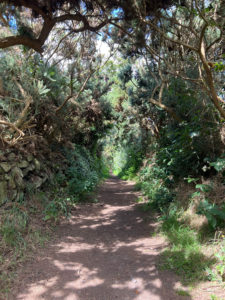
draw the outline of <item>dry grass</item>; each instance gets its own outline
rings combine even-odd
[[[22,203],[8,203],[5,207],[0,210],[0,299],[7,299],[7,295],[16,277],[18,268],[27,260],[31,259],[35,250],[36,251],[38,247],[43,247],[50,236],[53,233],[50,227],[42,220],[43,218],[41,211],[43,209],[39,199],[37,197],[29,198],[29,201]]]
[[[217,175],[208,179],[201,178],[201,184],[205,184],[210,186],[213,188],[207,193],[202,192],[198,195],[192,196],[196,191],[195,184],[189,184],[185,182],[180,182],[176,189],[177,201],[180,207],[184,212],[182,215],[182,219],[192,228],[198,231],[203,229],[207,226],[208,222],[205,216],[197,214],[196,212],[200,202],[207,198],[213,203],[219,206],[225,202],[225,185],[222,184],[222,179],[221,175]]]
[[[193,184],[189,184],[185,182],[180,182],[182,183],[179,183],[176,190],[177,200],[179,204],[180,209],[183,210],[182,219],[184,222],[192,228],[198,231],[199,230],[207,225],[207,220],[205,216],[201,216],[196,213],[197,208],[199,204],[202,199],[202,197],[192,197],[192,194],[197,191],[196,190]]]

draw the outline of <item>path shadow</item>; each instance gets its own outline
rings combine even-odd
[[[156,225],[154,219],[148,219],[149,214],[138,209],[138,204],[135,203],[135,196],[132,183],[120,181],[117,177],[112,177],[99,189],[99,205],[81,205],[74,213],[70,221],[59,226],[57,233],[58,238],[48,246],[40,257],[31,262],[27,263],[20,277],[20,287],[15,289],[11,299],[16,300],[49,299],[84,300],[168,300],[193,299],[189,296],[185,297],[177,294],[176,290],[180,285],[177,277],[169,271],[161,271],[156,268],[160,251],[165,248],[165,243],[162,238],[152,236]]]

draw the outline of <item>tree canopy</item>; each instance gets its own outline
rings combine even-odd
[[[14,35],[8,35],[5,37],[0,39],[0,48],[4,49],[11,46],[19,45],[23,45],[33,49],[38,52],[43,52],[43,47],[53,28],[57,25],[61,26],[63,30],[67,31],[67,34],[73,34],[86,31],[98,32],[102,28],[113,21],[117,21],[120,19],[131,20],[137,17],[136,9],[133,0],[128,5],[127,1],[122,0],[102,1],[90,1],[62,0],[34,1],[28,0],[22,1],[9,1],[1,0],[1,19],[2,25],[10,27],[10,22],[15,22],[18,34]],[[156,1],[148,1],[142,0],[140,4],[143,6],[147,15],[153,14],[157,9],[165,7],[171,4],[172,0]],[[120,18],[114,12],[115,9],[120,11]]]

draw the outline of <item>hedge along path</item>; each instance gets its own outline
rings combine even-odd
[[[18,276],[18,281],[8,299],[19,300],[59,299],[68,300],[165,300],[193,299],[178,295],[175,290],[181,287],[178,279],[174,274],[168,271],[162,271],[157,268],[157,263],[159,255],[166,245],[161,237],[151,237],[157,224],[149,213],[141,210],[140,205],[135,202],[138,194],[133,191],[134,183],[122,181],[115,177],[111,177],[99,189],[97,204],[91,204],[79,205],[73,214],[71,219],[58,226],[56,239],[49,244],[46,248],[35,256],[33,261],[27,262]]]

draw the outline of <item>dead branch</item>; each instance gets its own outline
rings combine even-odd
[[[19,82],[16,82],[17,86],[18,86],[20,91],[22,95],[25,99],[26,103],[25,101],[25,106],[21,113],[20,114],[18,119],[14,123],[15,126],[20,128],[23,123],[26,117],[30,106],[33,101],[32,97],[29,95],[28,95]]]
[[[93,74],[94,72],[92,71],[85,80],[83,84],[75,97],[75,95],[69,95],[60,106],[56,109],[56,113],[58,113],[66,104],[69,100],[73,98],[73,102],[77,102],[76,101],[79,97],[82,92],[83,92],[88,81]]]
[[[15,131],[19,133],[20,137],[25,135],[23,131],[22,131],[14,124],[10,122],[2,120],[0,120],[0,124],[7,126],[11,128]]]
[[[90,72],[90,73],[85,80],[83,84],[77,94],[78,95],[71,94],[67,97],[61,105],[57,108],[55,112],[58,113],[66,104],[70,99],[74,104],[77,104],[76,101],[84,90],[88,82],[88,81],[94,73],[95,73],[105,66],[105,65],[113,55],[115,53],[111,53],[104,63],[96,69]]]
[[[7,96],[4,96],[0,95],[0,98],[9,98],[11,100],[18,102],[24,103],[24,100],[22,100],[15,98]]]

